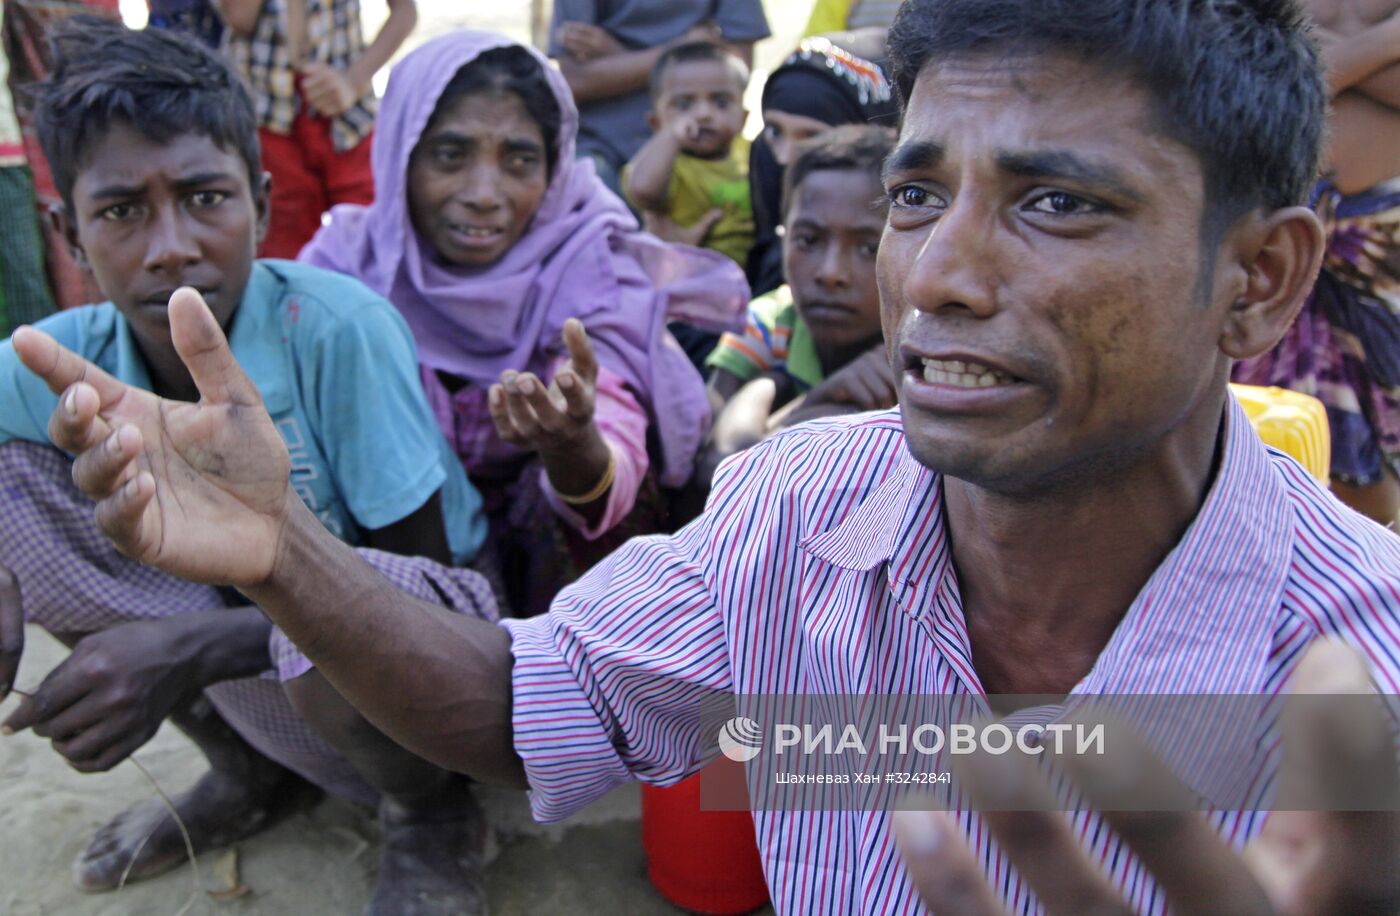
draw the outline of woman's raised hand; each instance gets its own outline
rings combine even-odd
[[[595,354],[581,321],[572,318],[565,322],[562,337],[571,357],[559,369],[548,388],[533,373],[508,370],[502,373],[499,383],[491,386],[488,396],[489,408],[498,433],[504,440],[525,449],[540,452],[547,456],[565,454],[582,446],[598,435],[593,421],[598,366]]]
[[[76,485],[97,502],[96,521],[123,554],[189,580],[240,586],[256,585],[271,576],[288,513],[297,501],[289,483],[290,463],[287,449],[265,409],[258,390],[236,362],[220,327],[197,291],[182,288],[171,297],[169,311],[172,339],[202,398],[198,403],[173,402],[119,381],[33,328],[17,329],[12,339],[19,358],[61,396],[48,425],[53,444],[78,456],[72,472]]]

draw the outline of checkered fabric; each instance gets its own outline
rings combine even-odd
[[[301,101],[296,86],[296,66],[289,54],[284,0],[264,0],[252,36],[241,36],[228,29],[224,38],[225,51],[249,85],[260,126],[282,135],[289,135]],[[306,0],[307,58],[343,71],[363,53],[365,46],[360,20],[360,0]],[[332,121],[332,137],[338,153],[353,148],[371,132],[377,107],[377,100],[371,91],[362,96],[353,107]]]
[[[77,634],[94,632],[126,622],[163,619],[185,612],[223,608],[229,605],[220,589],[184,581],[121,556],[93,522],[93,503],[71,483],[71,460],[54,448],[15,440],[0,447],[0,564],[12,569],[19,581],[27,620],[55,633]],[[268,671],[261,676],[221,682],[205,689],[205,694],[234,729],[262,753],[333,794],[372,805],[378,795],[341,756],[302,723],[285,696],[280,682],[308,672],[313,665],[275,627],[270,642]],[[498,618],[497,604],[487,580],[474,570],[447,568],[428,560],[360,549],[361,555],[399,588],[423,600],[490,621]]]

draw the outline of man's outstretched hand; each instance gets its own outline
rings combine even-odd
[[[1313,643],[1295,673],[1292,691],[1315,701],[1284,706],[1282,787],[1317,810],[1278,810],[1269,815],[1261,834],[1239,854],[1195,810],[1137,811],[1143,798],[1190,797],[1188,791],[1143,742],[1130,740],[1112,758],[1088,756],[1063,760],[1079,790],[1151,872],[1173,912],[1305,916],[1400,913],[1400,815],[1395,804],[1400,792],[1390,721],[1381,702],[1357,702],[1373,690],[1363,657],[1333,638]],[[962,785],[995,839],[1050,914],[1129,914],[1134,912],[1081,845],[1067,818],[1057,812],[1050,786],[1029,758],[1012,754],[994,757],[984,752],[969,759]],[[897,811],[896,834],[903,858],[927,908],[941,916],[998,916],[1007,912],[952,818],[940,811]],[[1358,786],[1375,801],[1373,810],[1357,810]],[[1129,736],[1119,731],[1113,740],[1121,745]]]
[[[180,289],[170,298],[169,317],[174,345],[201,394],[199,403],[173,402],[121,382],[32,328],[19,328],[11,338],[20,359],[61,397],[49,422],[49,434],[56,446],[77,455],[73,473],[76,485],[97,502],[96,519],[100,528],[124,554],[189,580],[238,586],[258,585],[272,575],[286,518],[299,503],[289,485],[290,457],[253,384],[234,359],[222,330],[196,290]]]

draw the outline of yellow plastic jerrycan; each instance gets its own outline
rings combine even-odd
[[[1309,395],[1279,388],[1231,384],[1230,389],[1247,414],[1252,424],[1265,443],[1290,455],[1316,479],[1326,485],[1329,481],[1330,455],[1330,433],[1325,408],[1319,400]]]

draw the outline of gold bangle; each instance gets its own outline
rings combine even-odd
[[[574,496],[561,493],[556,490],[556,494],[566,503],[572,505],[584,505],[593,502],[603,496],[611,486],[614,480],[616,469],[616,457],[614,451],[609,447],[609,457],[607,466],[599,482],[585,494]]]

